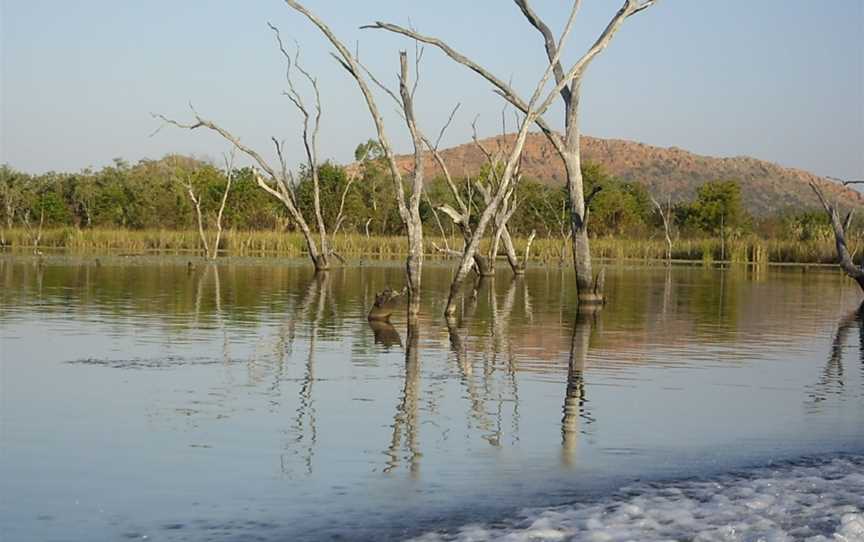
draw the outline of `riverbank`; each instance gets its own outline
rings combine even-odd
[[[831,264],[837,262],[833,238],[802,241],[748,237],[724,241],[718,238],[682,239],[673,244],[672,260],[685,261],[748,263],[755,264]],[[204,252],[197,232],[172,230],[79,229],[64,227],[43,230],[38,245],[39,250],[59,249],[72,252],[148,254],[155,253],[200,255]],[[245,231],[225,230],[220,247],[220,254],[240,256],[268,256],[301,257],[305,255],[305,244],[300,233],[272,231]],[[338,254],[346,258],[388,258],[404,256],[407,245],[406,238],[398,236],[385,237],[356,234],[338,234],[332,241]],[[606,237],[592,239],[592,252],[595,257],[613,261],[630,260],[660,260],[665,258],[666,247],[663,239],[633,239]],[[569,241],[558,238],[542,238],[534,240],[531,253],[531,261],[545,263],[563,263],[570,259]],[[22,228],[4,230],[0,238],[7,249],[22,251],[32,250],[35,234]],[[461,249],[462,241],[456,237],[426,236],[424,242],[426,254],[432,257],[440,253],[438,248]],[[516,238],[514,242],[518,253],[522,255],[527,239]]]

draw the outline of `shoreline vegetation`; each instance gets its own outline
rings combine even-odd
[[[826,238],[805,241],[763,238],[753,235],[734,239],[706,238],[680,239],[673,243],[671,261],[713,263],[725,262],[758,265],[781,264],[809,264],[836,265],[837,257],[834,239]],[[37,251],[65,251],[75,253],[109,254],[122,253],[138,255],[149,254],[186,254],[204,258],[206,253],[196,230],[93,228],[56,227],[43,229]],[[219,256],[263,256],[308,257],[302,234],[293,232],[225,230],[219,245]],[[388,236],[346,233],[333,236],[334,251],[346,259],[384,259],[402,257],[406,254],[407,242],[405,236]],[[592,238],[592,248],[599,259],[610,261],[663,261],[666,257],[667,244],[663,238],[640,239],[611,237]],[[572,265],[572,256],[568,239],[538,238],[533,241],[530,261],[535,264],[558,265]],[[31,232],[24,228],[13,228],[2,231],[3,248],[14,253],[34,252]],[[457,237],[425,236],[424,251],[428,257],[447,259],[438,249],[444,246],[461,251],[463,241]],[[518,252],[524,249],[527,239],[517,236],[513,242]]]

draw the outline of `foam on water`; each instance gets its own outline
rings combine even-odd
[[[803,540],[811,542],[864,542],[864,456],[846,456],[832,459],[790,463],[704,479],[662,483],[641,483],[626,487],[615,494],[598,501],[539,510],[524,510],[516,519],[495,524],[471,524],[449,533],[428,533],[414,540],[418,542],[431,542],[447,540],[468,542],[491,541],[558,541],[562,540],[617,541],[631,540],[648,541],[692,540],[697,541],[752,541],[779,542]]]

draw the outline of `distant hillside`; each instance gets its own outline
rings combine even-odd
[[[670,193],[674,202],[693,198],[700,184],[714,180],[736,179],[742,183],[744,203],[749,212],[757,216],[769,214],[788,208],[813,208],[818,203],[808,184],[814,178],[829,196],[845,207],[864,205],[864,196],[856,191],[829,180],[801,170],[782,167],[776,164],[748,157],[720,158],[699,155],[677,148],[662,148],[631,141],[582,137],[583,161],[601,164],[609,174],[625,180],[636,181],[651,187],[653,192],[662,197]],[[545,183],[564,185],[564,173],[561,161],[545,137],[539,133],[531,133],[523,157],[523,174]],[[485,162],[485,157],[472,142],[442,151],[451,173],[456,176],[477,173]],[[513,135],[485,139],[481,142],[489,149],[495,149],[512,141]],[[429,157],[427,161],[427,175],[436,176],[441,172]],[[407,172],[412,166],[412,156],[399,156],[399,163]]]

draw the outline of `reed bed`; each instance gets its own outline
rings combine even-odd
[[[784,263],[827,264],[837,262],[833,239],[803,241],[768,239],[752,236],[723,242],[715,238],[683,239],[673,243],[672,260],[688,261],[748,263],[753,264]],[[137,254],[204,254],[197,231],[101,229],[79,229],[66,227],[44,229],[38,246],[40,250],[59,249],[74,252]],[[276,231],[243,231],[225,230],[220,245],[220,252],[227,255],[250,256],[276,255],[290,257],[303,257],[307,251],[301,234]],[[332,242],[337,253],[346,258],[369,258],[382,259],[405,256],[407,244],[405,237],[367,236],[360,234],[338,234]],[[605,237],[592,239],[592,253],[595,257],[611,260],[661,260],[665,258],[666,245],[661,239],[632,239]],[[561,239],[535,239],[531,254],[533,261],[562,263],[571,259],[569,243]],[[0,232],[0,244],[14,250],[27,250],[33,248],[33,238],[27,230],[18,228]],[[428,236],[424,239],[427,253],[431,258],[438,255],[435,246],[462,250],[462,239]],[[520,257],[524,250],[525,239],[513,240]],[[853,249],[860,244],[861,239],[849,239]]]

